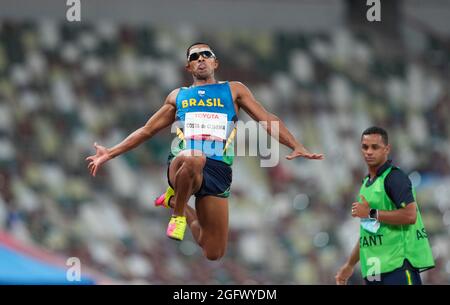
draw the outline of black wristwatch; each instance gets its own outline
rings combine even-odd
[[[376,209],[370,209],[369,212],[369,219],[376,219],[377,221],[378,217],[378,210]]]

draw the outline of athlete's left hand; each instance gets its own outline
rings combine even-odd
[[[352,217],[368,218],[370,209],[370,205],[369,204],[363,195],[360,195],[360,196],[362,203],[356,202],[355,201],[352,205]]]
[[[309,159],[318,160],[322,160],[324,159],[324,155],[322,154],[310,153],[307,149],[302,146],[300,146],[296,148],[287,156],[286,155],[286,159],[291,160],[296,158],[301,157]]]

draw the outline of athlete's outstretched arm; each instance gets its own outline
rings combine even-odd
[[[322,160],[325,156],[321,154],[310,153],[302,144],[297,141],[287,128],[282,120],[281,120],[275,115],[267,111],[254,97],[250,90],[246,86],[239,82],[229,82],[232,89],[236,94],[236,98],[238,105],[242,108],[255,120],[261,123],[269,134],[274,137],[282,144],[294,150],[286,158],[290,160],[298,157],[302,157],[310,159],[317,159]],[[278,134],[272,130],[273,127],[272,122],[276,122],[275,126],[279,128]]]
[[[178,89],[171,92],[167,97],[163,105],[146,123],[146,124],[132,133],[121,142],[113,147],[108,149],[94,142],[94,146],[96,149],[96,154],[92,156],[87,157],[85,161],[89,161],[88,168],[94,177],[101,165],[113,158],[130,150],[136,147],[153,136],[161,130],[173,123],[175,119],[176,106],[175,101],[178,91]]]

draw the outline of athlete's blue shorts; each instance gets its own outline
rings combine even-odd
[[[214,196],[224,198],[228,198],[230,194],[230,189],[232,181],[232,168],[225,163],[214,159],[206,158],[205,165],[203,169],[203,177],[202,184],[199,190],[194,194],[197,198],[205,196]],[[169,185],[173,188],[170,182],[169,175],[169,171],[170,163],[173,159],[173,157],[169,156],[167,175]]]
[[[379,282],[375,280],[369,281],[366,277],[364,280],[367,285],[422,285],[422,283],[419,271],[412,266],[407,260],[405,260],[403,266],[391,272],[381,274]]]

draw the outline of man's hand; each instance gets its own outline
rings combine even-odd
[[[343,265],[337,273],[335,277],[336,283],[338,285],[346,285],[348,280],[351,276],[353,274],[354,268],[350,265],[347,263],[344,265]]]
[[[362,201],[362,203],[356,202],[355,201],[352,205],[352,217],[368,218],[369,216],[370,207],[369,204],[363,195],[360,195],[360,197]]]
[[[94,143],[94,147],[96,148],[96,154],[92,156],[87,157],[85,160],[90,162],[88,165],[88,170],[89,168],[91,174],[95,177],[97,172],[101,165],[105,163],[109,160],[111,159],[111,157],[105,147],[97,144],[98,143]]]
[[[299,157],[303,157],[309,159],[318,160],[322,160],[324,159],[324,155],[323,154],[319,154],[311,153],[305,148],[301,146],[296,148],[287,156],[286,155],[286,159],[291,160]]]

